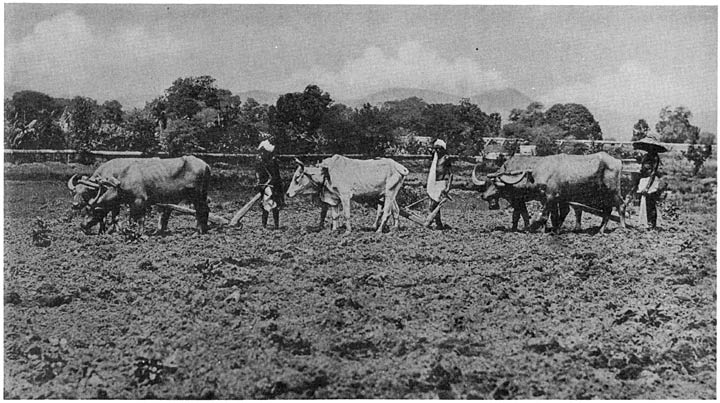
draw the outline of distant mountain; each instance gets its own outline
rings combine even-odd
[[[458,104],[463,97],[462,96],[436,91],[413,88],[389,88],[360,98],[348,100],[338,100],[337,102],[342,103],[351,107],[360,107],[367,102],[373,105],[382,105],[385,101],[401,100],[413,97],[417,97],[430,104],[436,104],[447,103]],[[470,101],[478,105],[483,112],[489,113],[498,112],[505,120],[512,108],[526,108],[533,100],[518,90],[510,88],[495,90],[491,90],[469,97]]]
[[[503,89],[486,91],[477,95],[470,97],[471,102],[478,105],[480,109],[487,113],[498,112],[505,117],[504,112],[508,112],[514,108],[525,109],[533,100],[521,92],[513,88],[507,88]]]
[[[413,88],[389,88],[360,98],[345,100],[338,100],[336,101],[351,107],[360,107],[366,103],[379,106],[388,101],[402,100],[413,97],[419,98],[429,104],[436,104],[449,103],[458,104],[463,97],[438,91]]]
[[[252,90],[250,91],[235,93],[235,95],[239,96],[242,102],[245,102],[248,98],[252,98],[260,104],[275,105],[280,95],[275,93],[266,91],[258,90]]]

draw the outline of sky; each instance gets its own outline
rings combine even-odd
[[[492,89],[514,88],[549,107],[556,103],[582,103],[595,115],[607,137],[629,138],[634,122],[644,117],[653,127],[662,106],[685,106],[695,114],[692,122],[704,131],[717,132],[717,6],[570,6],[292,5],[50,4],[5,4],[4,9],[5,92],[31,88],[57,97],[87,96],[102,101],[116,99],[126,108],[139,107],[158,96],[179,77],[209,75],[217,79],[216,85],[236,93],[255,89],[281,93],[301,91],[309,84],[317,84],[337,100],[358,98],[389,87],[408,87],[436,90],[467,97]]]

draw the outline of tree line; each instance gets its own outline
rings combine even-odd
[[[272,134],[280,153],[336,153],[375,156],[426,152],[427,143],[418,140],[423,137],[445,139],[452,154],[477,155],[483,150],[482,137],[509,137],[551,152],[556,139],[580,139],[599,140],[603,138],[600,126],[588,109],[580,104],[556,104],[545,110],[542,104],[534,102],[525,109],[512,109],[508,124],[503,125],[499,113],[486,113],[467,99],[460,100],[459,104],[429,104],[416,97],[386,102],[379,106],[367,104],[355,109],[334,101],[330,94],[315,85],[308,85],[303,91],[281,95],[274,105],[261,104],[250,97],[244,101],[227,89],[218,88],[211,76],[178,78],[159,96],[140,108],[125,111],[118,101],[108,101],[100,104],[94,99],[78,96],[71,99],[55,98],[37,91],[18,91],[5,101],[5,149],[71,149],[81,150],[140,151],[150,156],[163,150],[174,156],[200,152],[245,153],[254,151],[264,132]],[[656,128],[663,141],[690,142],[702,140],[699,129],[689,123],[691,112],[681,107],[673,110],[668,107],[662,110]],[[649,126],[642,118],[636,125],[633,138],[649,134]]]

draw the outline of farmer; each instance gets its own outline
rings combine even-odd
[[[434,154],[433,159],[428,176],[426,189],[430,200],[430,212],[434,211],[442,199],[446,197],[451,186],[453,176],[451,168],[451,162],[446,147],[446,142],[438,138],[433,145]],[[437,229],[442,230],[451,228],[447,225],[443,225],[439,209],[434,219]]]
[[[658,169],[660,165],[660,160],[659,153],[668,151],[664,146],[652,137],[647,137],[633,143],[634,148],[646,151],[641,160],[639,179],[634,188],[640,197],[640,209],[639,216],[641,225],[645,226],[649,229],[655,229],[657,226],[657,202],[662,190],[660,185]]]
[[[282,184],[278,163],[275,153],[275,146],[271,143],[269,137],[262,141],[258,147],[259,152],[256,166],[257,190],[262,193],[262,227],[267,227],[268,216],[270,211],[273,213],[274,225],[275,230],[279,228],[279,211],[284,205],[284,200]]]

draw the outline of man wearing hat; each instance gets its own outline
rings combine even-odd
[[[658,169],[660,165],[660,160],[659,153],[666,152],[668,149],[652,137],[649,136],[633,143],[633,148],[646,151],[641,160],[640,165],[641,165],[638,183],[634,187],[641,198],[639,216],[642,225],[646,225],[648,229],[655,229],[657,225],[657,203],[662,189],[659,185],[659,176]]]
[[[275,230],[279,228],[279,210],[284,204],[284,196],[282,180],[280,176],[279,166],[275,153],[275,147],[270,141],[270,137],[262,141],[258,147],[258,161],[256,165],[256,176],[258,184],[257,190],[262,193],[262,226],[266,227],[270,210],[273,213],[274,225]]]
[[[434,210],[440,202],[441,198],[445,196],[450,189],[452,182],[453,175],[451,169],[451,162],[446,147],[446,142],[438,138],[433,145],[434,152],[433,159],[428,176],[426,189],[430,200],[430,211]],[[440,211],[435,216],[436,229],[449,229],[450,227],[442,223]]]

